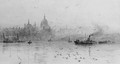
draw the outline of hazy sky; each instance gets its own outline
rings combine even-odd
[[[119,30],[117,29],[120,28],[120,0],[0,0],[0,25],[3,26],[21,25],[23,25],[23,23],[27,23],[27,20],[30,19],[31,23],[37,22],[35,23],[40,24],[41,21],[43,17],[44,13],[45,13],[47,18],[49,21],[50,24],[51,22],[55,24],[55,23],[59,24],[70,25],[84,25],[84,24],[88,25],[90,23],[97,23],[105,25],[107,25],[111,28],[115,30]]]

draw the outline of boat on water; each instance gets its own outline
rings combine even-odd
[[[4,43],[13,43],[15,42],[8,39],[4,39],[3,42]]]
[[[30,39],[28,42],[29,46],[32,42]]]
[[[97,42],[90,39],[91,35],[88,35],[90,36],[86,39],[88,40],[81,41],[78,39],[74,41],[75,45],[91,45],[97,43]]]
[[[7,38],[6,37],[3,41],[3,43],[22,43],[26,41],[18,40],[11,40]]]
[[[16,36],[5,36],[3,32],[3,43],[21,43],[26,42],[21,40],[20,40],[18,35]]]

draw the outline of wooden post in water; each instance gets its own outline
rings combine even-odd
[[[10,48],[10,56],[8,57],[11,57],[11,45]]]
[[[28,64],[29,64],[29,52],[30,46],[28,46]]]
[[[91,47],[89,45],[89,56],[91,56]]]

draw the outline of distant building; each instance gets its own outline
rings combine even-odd
[[[24,24],[24,28],[30,29],[33,28],[32,24],[30,24],[29,18],[28,20],[28,24]]]
[[[40,36],[41,40],[49,40],[52,36],[52,30],[48,23],[48,22],[45,15],[44,16],[44,17],[42,21],[41,20],[40,28],[41,28],[40,32]]]
[[[28,23],[26,24],[24,24],[24,26],[23,30],[21,34],[26,38],[23,39],[30,39],[30,40],[35,38],[37,34],[37,28],[36,23],[32,25],[29,20],[28,18]]]
[[[48,22],[45,15],[44,16],[44,17],[42,21],[41,22],[40,26],[41,30],[45,30],[50,31],[51,29],[49,25],[48,26]]]

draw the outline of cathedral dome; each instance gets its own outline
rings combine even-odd
[[[41,23],[41,28],[44,29],[50,29],[50,25],[49,27],[48,22],[45,16],[44,17],[44,18]]]

